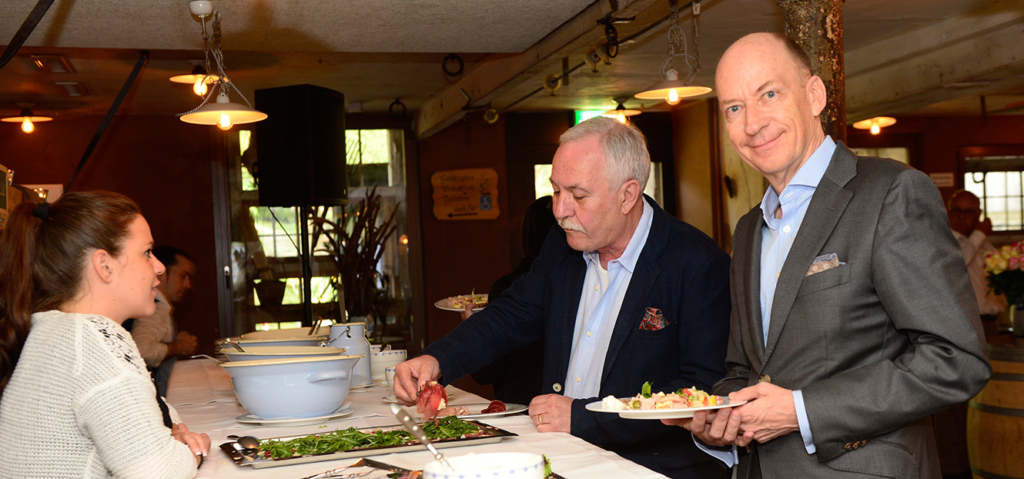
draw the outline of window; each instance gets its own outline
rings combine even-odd
[[[904,147],[895,147],[891,148],[850,148],[853,152],[859,156],[867,156],[885,158],[889,158],[909,165],[909,149]]]
[[[978,196],[985,216],[991,219],[994,231],[1018,231],[1024,229],[1024,174],[1024,155],[977,155],[979,156],[963,156],[965,169],[964,180],[964,188]]]
[[[550,180],[552,164],[536,164],[534,168],[535,198],[552,195],[553,190]],[[650,174],[644,193],[653,198],[658,205],[663,205],[662,166],[660,162],[652,162]]]

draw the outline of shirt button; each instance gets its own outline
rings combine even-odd
[[[791,231],[791,227],[787,225],[787,226],[784,227],[783,230],[785,233],[790,233]]]
[[[586,334],[587,337],[591,337],[592,335],[593,334],[589,331],[587,331]]]
[[[580,383],[581,381],[581,377],[576,377],[575,380],[575,382]]]

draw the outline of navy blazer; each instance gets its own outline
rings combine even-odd
[[[692,226],[669,216],[652,199],[644,197],[654,210],[651,228],[622,302],[604,363],[599,397],[572,401],[571,434],[670,476],[671,469],[708,461],[710,457],[696,449],[687,431],[652,421],[619,419],[618,415],[586,411],[585,405],[609,395],[626,397],[638,394],[645,380],[654,383],[654,391],[670,391],[693,386],[707,390],[723,375],[729,328],[729,257],[713,240]],[[422,351],[439,360],[444,384],[463,377],[506,353],[539,339],[544,332],[546,356],[542,394],[562,394],[570,360],[575,324],[587,266],[582,253],[569,247],[563,229],[553,227],[529,273],[519,278],[503,296]],[[669,324],[657,331],[639,329],[649,307],[660,310]]]

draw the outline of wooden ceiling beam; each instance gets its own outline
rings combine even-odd
[[[544,69],[561,72],[561,66],[556,66],[562,58],[581,49],[595,45],[604,37],[604,27],[597,22],[611,12],[611,2],[597,1],[581,13],[558,28],[521,54],[491,59],[486,58],[467,70],[460,78],[423,103],[417,114],[415,127],[417,138],[426,138],[446,128],[464,116],[463,108],[467,103],[462,91],[469,95],[473,106],[485,105],[498,96],[532,77]],[[613,14],[617,17],[626,17],[636,15],[659,0],[620,0],[620,9]]]

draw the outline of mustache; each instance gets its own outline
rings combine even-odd
[[[567,231],[576,231],[585,234],[586,232],[583,226],[573,217],[564,217],[560,219],[559,218],[558,223],[560,227]]]

